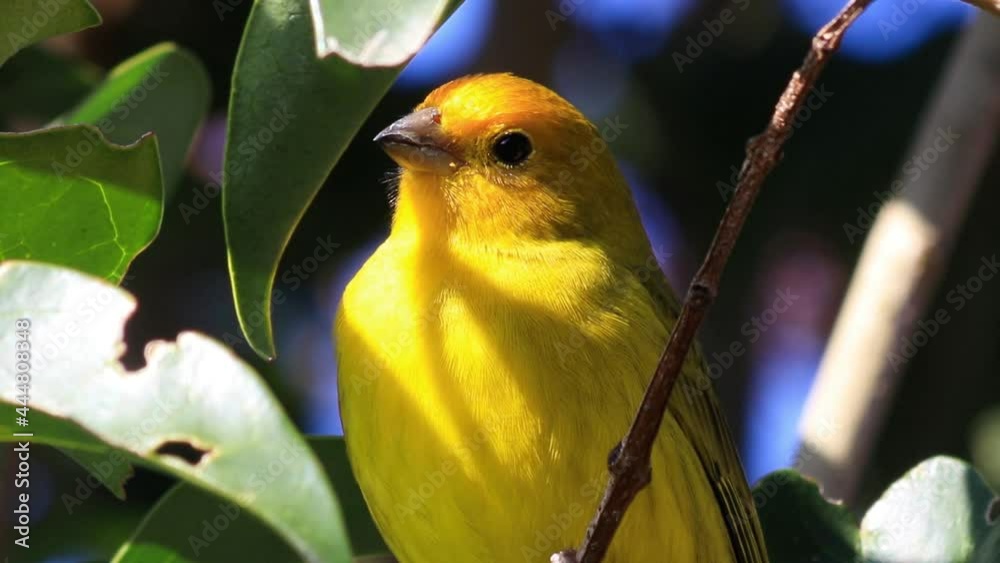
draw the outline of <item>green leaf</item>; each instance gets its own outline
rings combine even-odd
[[[991,522],[990,529],[988,533],[978,544],[972,563],[995,563],[1000,560],[1000,523],[997,522],[996,517],[1000,517],[1000,501],[995,501],[995,509],[998,513]]]
[[[321,461],[332,483],[343,511],[347,518],[351,544],[355,556],[382,555],[389,551],[376,526],[369,511],[360,488],[355,479],[347,455],[346,444],[342,437],[309,437],[309,443]]]
[[[125,500],[126,496],[124,485],[134,474],[133,466],[123,460],[118,463],[114,463],[122,458],[120,453],[117,457],[111,448],[106,448],[100,451],[66,448],[61,451],[85,469],[89,471],[92,476],[99,481],[116,497],[121,500]],[[10,434],[17,431],[12,428]]]
[[[392,67],[400,65],[409,60],[428,39],[439,22],[460,3],[447,0],[372,0],[363,3],[351,2],[344,0],[309,0],[315,29],[316,49],[320,57],[338,56],[356,65],[371,67]]]
[[[239,507],[191,486],[182,483],[158,501],[128,542],[120,550],[112,563],[152,563],[160,561],[175,563],[224,563],[249,560],[290,562],[298,560],[285,543],[257,518],[242,511]],[[346,518],[355,557],[388,552],[377,531],[351,472],[342,438],[311,437],[308,442],[332,481]]]
[[[92,491],[86,483],[87,475],[66,467],[59,453],[43,451],[33,447],[31,454],[32,467],[41,461],[51,473],[45,484],[53,494],[44,514],[31,521],[31,539],[29,556],[16,559],[11,558],[9,563],[52,563],[56,561],[67,562],[67,554],[87,555],[86,561],[106,563],[123,543],[128,539],[144,515],[144,503],[138,502],[125,503],[111,497],[92,493],[78,505],[74,500],[68,507],[64,502],[78,491]],[[33,494],[30,499],[33,503],[38,501]],[[31,504],[33,512],[37,504]],[[54,541],[44,540],[52,537]]]
[[[101,80],[102,71],[95,65],[87,61],[70,58],[36,46],[23,51],[6,63],[0,74],[0,111],[9,124],[11,117],[29,118],[40,124],[49,122],[56,116],[64,112],[85,97]]]
[[[173,45],[165,44],[150,49],[115,68],[104,82],[60,123],[93,125],[99,127],[61,127],[24,134],[0,134],[0,197],[6,204],[0,211],[0,259],[25,258],[70,266],[118,282],[131,262],[157,235],[162,215],[163,185],[174,186],[181,175],[186,156],[197,128],[208,107],[210,88],[205,70],[193,56]],[[135,147],[117,147],[107,141],[127,144],[143,138]],[[150,132],[158,134],[156,140],[142,137]]]
[[[860,546],[858,528],[851,514],[842,505],[829,503],[821,494],[816,483],[791,470],[780,470],[767,475],[757,483],[752,492],[764,532],[771,563],[845,563],[857,560]]]
[[[87,0],[4,0],[4,7],[0,8],[0,66],[14,54],[25,47],[51,37],[99,25],[101,21],[100,15]]]
[[[263,522],[233,502],[228,502],[190,485],[180,483],[163,496],[149,512],[130,539],[124,544],[112,560],[112,563],[225,563],[236,561],[258,561],[291,563],[303,560]]]
[[[50,416],[43,412],[34,412],[29,418],[34,433],[44,434],[43,442],[55,447],[90,473],[79,492],[74,492],[74,498],[62,498],[67,510],[72,510],[84,496],[88,497],[98,485],[102,485],[118,498],[124,500],[126,496],[124,485],[134,473],[129,457],[121,452],[105,445],[91,433],[77,424]],[[0,418],[0,442],[15,442],[19,440],[14,434],[26,430],[17,426],[13,418]],[[33,406],[29,403],[29,409]]]
[[[231,278],[238,317],[249,344],[263,357],[275,356],[270,315],[270,297],[279,260],[299,220],[355,134],[402,68],[361,68],[336,57],[317,59],[308,0],[260,0],[254,4],[244,35],[233,78],[224,169],[223,208]],[[437,21],[424,20],[428,34]],[[440,2],[412,2],[426,7]]]
[[[124,486],[134,473],[129,457],[121,452],[105,445],[91,433],[77,424],[50,416],[43,412],[36,411],[28,417],[34,432],[44,434],[44,442],[56,448],[90,473],[79,490],[73,492],[74,498],[63,498],[63,505],[71,512],[80,501],[86,500],[98,485],[102,485],[118,498],[124,500],[126,496]],[[0,418],[0,442],[14,442],[21,440],[15,434],[26,430],[15,425],[15,418]],[[32,407],[29,394],[29,409]]]
[[[317,459],[257,374],[222,345],[197,333],[180,333],[176,343],[154,342],[146,347],[146,367],[130,374],[118,362],[124,323],[135,307],[134,299],[119,288],[68,269],[25,262],[0,263],[0,349],[15,350],[16,342],[30,342],[29,425],[19,430],[34,432],[33,443],[93,450],[109,446],[127,453],[133,460],[171,474],[250,511],[276,531],[307,561],[341,562],[350,560],[349,541],[337,501]],[[0,404],[16,405],[15,362],[1,362],[0,367]],[[28,332],[18,332],[17,319],[29,319]]]
[[[135,256],[151,242],[158,231],[162,214],[162,185],[156,139],[147,136],[134,145],[122,147],[107,142],[95,127],[74,125],[18,134],[0,133],[0,233],[0,260],[19,258],[59,264],[119,282]]]
[[[105,81],[68,115],[59,121],[68,124],[85,123],[98,126],[110,141],[120,144],[132,143],[146,133],[153,132],[157,137],[163,169],[164,186],[169,194],[182,176],[187,155],[198,128],[208,111],[211,94],[211,86],[207,72],[199,60],[188,51],[166,42],[150,48],[120,64],[109,73]]]
[[[987,511],[995,495],[971,466],[957,459],[941,456],[922,462],[893,484],[869,510],[862,521],[861,530],[862,546],[866,561],[885,563],[904,561],[908,563],[963,563],[971,560],[976,546],[984,541],[989,531]]]

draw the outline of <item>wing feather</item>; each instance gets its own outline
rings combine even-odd
[[[767,563],[768,559],[763,535],[740,459],[714,390],[705,375],[707,371],[700,350],[696,345],[686,360],[678,385],[671,398],[669,408],[695,449],[721,508],[731,540],[736,558],[740,563]],[[656,303],[659,316],[666,326],[672,327],[679,313],[679,304],[663,275],[652,275],[643,283]]]

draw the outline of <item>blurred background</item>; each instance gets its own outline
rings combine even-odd
[[[134,263],[124,286],[139,296],[139,311],[128,325],[126,363],[141,366],[144,343],[194,329],[226,341],[263,373],[303,431],[320,434],[340,433],[331,321],[345,283],[386,235],[391,212],[386,179],[394,164],[369,140],[441,82],[470,72],[511,71],[550,86],[581,108],[595,123],[618,122],[621,133],[607,141],[634,190],[658,258],[676,288],[684,289],[710,241],[750,137],[762,130],[782,89],[807,50],[812,33],[843,5],[840,0],[468,0],[410,65],[368,121],[305,216],[284,257],[277,284],[290,298],[273,310],[279,355],[271,365],[260,361],[240,338],[227,273],[219,197],[209,197],[208,207],[193,216],[180,210],[202,196],[221,168],[230,75],[251,0],[93,0],[106,21],[100,28],[54,40],[16,55],[0,72],[0,126],[9,131],[36,128],[74,105],[109,67],[158,42],[173,41],[195,52],[209,68],[214,86],[213,110],[192,153],[186,179],[167,203],[161,235]],[[726,272],[719,298],[701,332],[701,341],[739,443],[751,481],[776,468],[796,465],[796,423],[861,246],[867,219],[899,169],[919,117],[955,39],[974,14],[968,6],[952,0],[880,0],[856,24],[799,118],[782,163],[767,183]],[[858,512],[905,470],[929,456],[943,453],[970,459],[996,487],[1000,483],[1000,288],[989,284],[910,360],[871,462],[865,468]],[[129,502],[121,503],[100,489],[70,517],[60,497],[86,475],[80,467],[54,451],[34,463],[37,492],[33,558],[59,562],[107,560],[170,481],[142,470],[128,486]],[[1000,204],[1000,170],[994,158],[964,226],[932,310],[944,305],[946,292],[975,273],[981,258],[998,252]],[[312,268],[316,237],[337,241],[337,253]],[[9,544],[10,512],[0,513],[0,543]],[[5,474],[15,461],[0,458]],[[744,354],[726,354],[737,342]]]

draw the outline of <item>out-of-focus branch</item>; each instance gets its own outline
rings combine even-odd
[[[900,375],[900,360],[911,355],[902,349],[904,337],[912,335],[918,318],[923,314],[939,280],[971,199],[994,150],[1000,123],[1000,20],[985,13],[968,29],[952,54],[912,145],[895,190],[898,194],[882,208],[867,239],[808,400],[800,426],[803,447],[811,454],[803,456],[802,472],[818,479],[829,497],[851,500]],[[905,183],[905,175],[916,176],[912,182]]]
[[[816,34],[805,60],[789,81],[764,132],[750,140],[733,197],[724,214],[706,257],[691,283],[682,308],[659,363],[629,430],[609,465],[610,478],[601,502],[578,552],[571,551],[554,554],[551,559],[554,563],[598,563],[603,560],[621,521],[634,498],[650,481],[650,453],[685,358],[708,308],[715,299],[721,275],[741,230],[764,181],[780,160],[782,147],[792,133],[793,120],[827,63],[841,43],[844,33],[873,0],[851,0],[843,10]]]
[[[965,0],[968,2],[996,15],[1000,16],[1000,0]]]

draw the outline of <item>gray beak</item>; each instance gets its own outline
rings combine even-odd
[[[414,171],[431,173],[442,176],[450,175],[465,163],[448,150],[453,143],[440,126],[440,113],[437,108],[429,107],[410,114],[396,121],[375,136],[374,141],[380,143],[384,151],[403,168]]]

